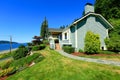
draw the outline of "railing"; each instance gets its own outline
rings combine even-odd
[[[70,40],[59,40],[59,43],[62,50],[62,46],[65,45],[71,45],[73,44],[68,41]]]

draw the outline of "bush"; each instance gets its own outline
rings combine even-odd
[[[99,35],[92,33],[94,32],[89,31],[86,33],[85,40],[85,44],[84,51],[89,54],[99,53],[100,49],[100,39]]]
[[[45,48],[47,46],[44,44],[40,44],[39,49],[41,50]]]
[[[13,59],[7,59],[9,60],[2,61],[0,64],[0,68],[5,69],[7,69],[10,65],[12,63]]]
[[[17,68],[21,67],[25,65],[25,58],[27,57],[24,57],[17,60],[14,60],[10,65],[10,67],[17,67]]]
[[[32,50],[35,51],[39,50],[39,46],[34,46],[33,45]]]
[[[40,55],[39,53],[34,53],[34,54],[27,57],[25,61],[26,64],[29,64],[33,61],[37,59]]]
[[[30,55],[26,57],[21,58],[17,60],[12,61],[12,59],[5,61],[7,62],[4,61],[0,63],[0,68],[4,69],[5,70],[1,70],[0,73],[0,77],[1,77],[12,74],[16,72],[18,72],[28,67],[29,64],[34,61],[34,62],[38,63],[36,62],[39,62],[45,58],[40,54],[38,53],[34,53],[33,55]]]
[[[43,60],[44,58],[44,56],[39,56],[38,58],[34,60],[35,62],[36,63],[37,63]]]
[[[32,49],[34,51],[41,50],[45,48],[47,46],[44,44],[39,44],[41,45],[33,46]]]
[[[49,44],[49,41],[47,40],[43,40],[43,44],[49,45],[47,44]]]
[[[70,46],[63,46],[63,50],[68,53],[70,54],[74,52],[75,50],[76,49]]]
[[[13,67],[18,67],[18,69],[22,67],[24,67],[31,63],[31,62],[37,60],[35,59],[40,58],[38,57],[42,55],[38,53],[34,53],[33,55],[28,55],[30,56],[24,57],[22,58],[14,61],[10,66]],[[18,65],[18,63],[19,63],[19,64]]]
[[[10,68],[3,70],[0,71],[0,77],[7,76],[5,75],[10,75],[16,72],[15,68],[14,67],[10,67]]]
[[[21,48],[21,47],[16,51],[14,52],[13,57],[15,60],[19,59],[23,57],[27,56],[28,52],[27,48]]]
[[[106,38],[105,41],[107,48],[109,51],[120,52],[120,40],[115,38],[116,39],[112,38],[108,39],[110,38]]]
[[[32,46],[32,43],[27,43],[28,46]]]
[[[84,51],[81,49],[79,49],[79,52],[83,53]]]

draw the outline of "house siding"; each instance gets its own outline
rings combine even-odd
[[[72,43],[72,47],[75,47],[75,26],[76,25],[70,27],[70,42]]]
[[[62,32],[62,40],[59,39],[59,42],[61,49],[63,45],[71,45],[70,38],[70,28],[67,29]],[[66,38],[67,37],[65,40],[65,33],[67,34]]]
[[[80,22],[77,24],[77,28],[78,32],[77,30],[77,35],[78,39],[77,37],[78,45],[77,43],[78,48],[77,46],[77,51],[80,49],[84,49],[84,40],[87,29],[86,24],[86,20],[84,20]]]
[[[108,37],[108,31],[107,33],[108,29],[105,29],[107,28],[103,26],[107,26],[101,22],[98,18],[93,16],[89,16],[89,17],[78,23],[77,24],[77,31],[78,29],[77,33],[77,37],[78,45],[77,43],[78,48],[77,46],[77,52],[79,49],[83,49],[84,51],[84,42],[85,36],[87,32],[87,31],[91,31],[95,33],[95,34],[99,34],[100,35],[101,47],[107,48],[106,47],[104,41],[105,38]],[[97,18],[97,22],[96,20]]]

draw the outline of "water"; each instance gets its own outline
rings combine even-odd
[[[0,53],[1,51],[10,50],[10,44],[0,44]],[[13,45],[12,43],[12,49],[18,48],[20,45],[28,46],[27,45],[26,43],[21,43],[23,44],[17,43],[19,44],[14,43]]]

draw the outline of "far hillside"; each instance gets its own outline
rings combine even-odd
[[[0,44],[5,44],[10,43],[10,41],[0,40]],[[13,42],[11,43],[18,44],[17,42]]]

